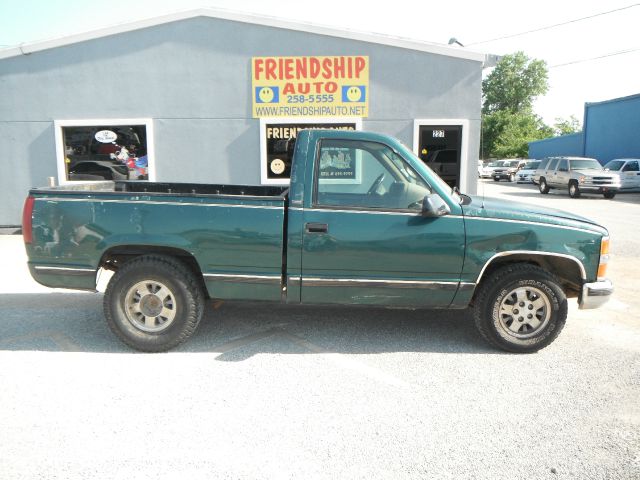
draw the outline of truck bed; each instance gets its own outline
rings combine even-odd
[[[32,189],[29,194],[33,199],[33,242],[27,246],[33,276],[42,284],[53,287],[95,289],[95,272],[108,258],[118,259],[130,254],[161,254],[169,252],[188,259],[197,265],[211,296],[218,298],[245,298],[257,300],[280,300],[284,249],[283,236],[288,188],[267,186],[241,186],[202,184],[111,181]]]
[[[285,200],[289,187],[269,186],[241,185],[207,184],[191,183],[180,183],[128,181],[105,181],[99,182],[83,183],[33,189],[32,192],[53,193],[82,193],[87,192],[105,193],[162,194],[174,196],[219,196],[247,197]]]
[[[285,197],[289,187],[265,186],[233,185],[209,184],[182,183],[144,182],[119,181],[115,183],[114,190],[120,192],[143,193],[185,194],[188,195],[218,195],[241,196],[264,197]]]

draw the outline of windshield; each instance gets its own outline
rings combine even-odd
[[[517,167],[519,163],[518,161],[508,161],[507,163],[506,161],[504,166],[511,167]]]
[[[599,162],[594,159],[584,159],[579,160],[570,160],[570,168],[573,170],[583,169],[587,169],[602,170],[602,167]]]
[[[620,170],[623,166],[625,162],[626,161],[620,160],[613,160],[604,165],[604,169],[607,170],[616,171]]]
[[[492,162],[487,165],[490,167],[495,167],[500,166],[500,162]]]
[[[533,162],[526,164],[524,167],[524,169],[529,170],[533,170],[537,169],[540,164],[540,162]]]

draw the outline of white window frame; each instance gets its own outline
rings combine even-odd
[[[267,124],[288,124],[292,123],[303,124],[311,124],[324,123],[328,124],[339,123],[354,123],[357,131],[362,129],[362,117],[306,117],[302,118],[298,117],[260,117],[260,160],[261,184],[266,185],[276,185],[285,186],[290,184],[290,180],[272,179],[268,178],[266,131]],[[331,180],[324,180],[328,183],[353,183],[354,179],[333,179]],[[361,182],[361,162],[357,162],[356,167],[356,178],[355,182]]]
[[[424,119],[414,119],[413,144],[413,151],[419,158],[419,135],[420,127],[425,126],[462,126],[461,139],[460,165],[459,180],[459,189],[462,191],[468,191],[468,181],[467,177],[468,171],[469,133],[469,119],[454,119],[424,118]]]
[[[137,118],[109,119],[102,118],[98,119],[75,119],[55,120],[54,122],[58,183],[60,185],[86,183],[94,183],[94,181],[86,180],[67,180],[65,161],[65,149],[64,142],[63,127],[119,126],[136,125],[145,125],[146,132],[148,167],[148,175],[149,181],[156,181],[156,166],[155,161],[154,138],[153,120],[149,118]]]

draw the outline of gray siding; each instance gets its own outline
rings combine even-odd
[[[338,55],[368,55],[370,59],[370,113],[363,123],[364,128],[397,136],[407,145],[412,146],[414,118],[461,118],[470,119],[469,184],[474,186],[479,138],[481,67],[479,62],[357,41],[204,17],[190,19],[0,60],[0,144],[5,154],[0,190],[4,198],[0,205],[0,225],[19,224],[21,205],[28,187],[46,184],[47,177],[56,175],[53,120],[100,118],[152,118],[154,122],[157,179],[161,181],[187,181],[260,184],[259,121],[251,117],[251,56]]]

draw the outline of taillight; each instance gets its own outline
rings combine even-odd
[[[603,237],[601,243],[600,258],[597,275],[599,281],[600,280],[605,278],[609,257],[610,237]]]
[[[31,196],[28,196],[25,202],[23,210],[22,225],[22,229],[23,237],[25,244],[30,244],[33,240],[32,221],[32,217],[35,200],[35,198]]]

